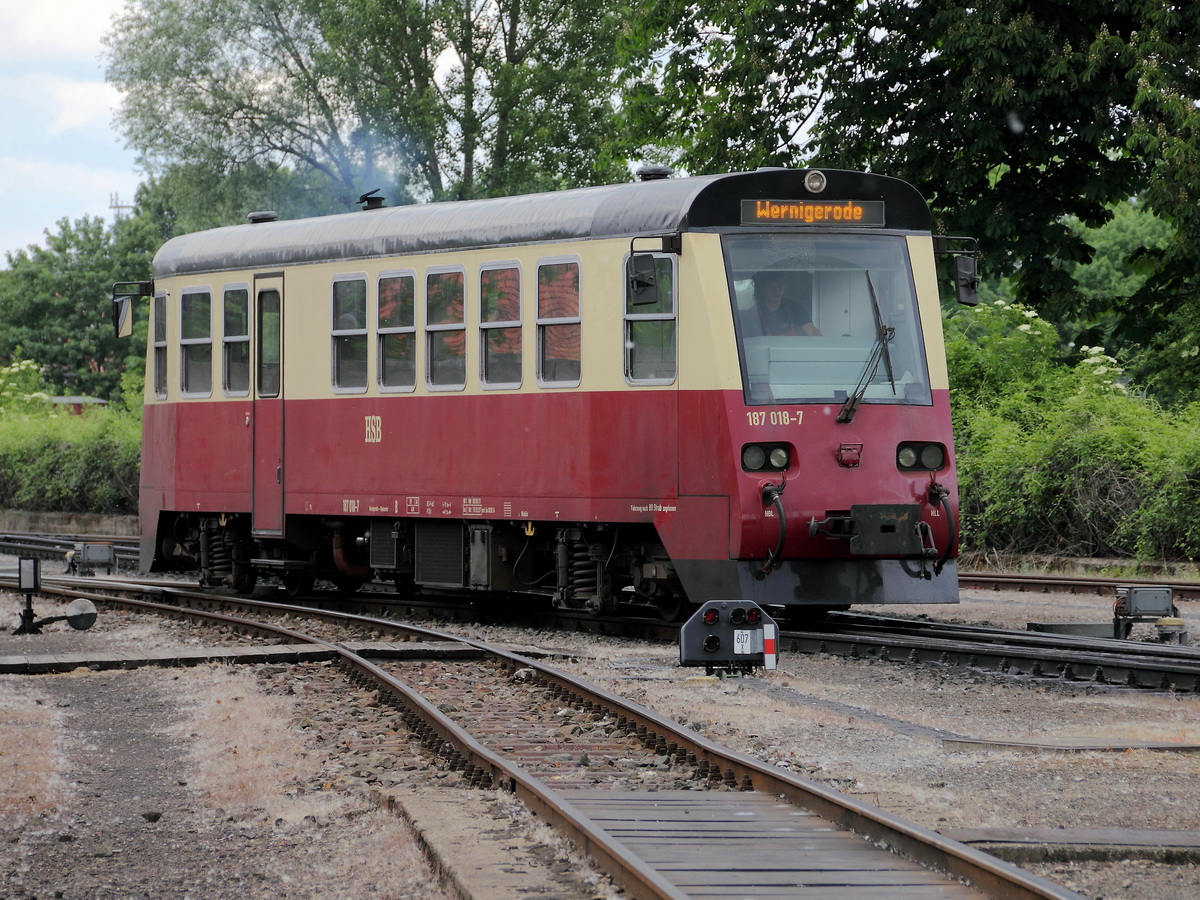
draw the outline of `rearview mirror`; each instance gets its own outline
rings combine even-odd
[[[655,257],[648,253],[636,253],[630,256],[629,274],[630,292],[631,303],[636,306],[657,304],[659,299],[657,282]]]
[[[133,326],[133,313],[132,302],[133,298],[150,296],[153,289],[153,283],[149,281],[119,282],[114,284],[112,290],[112,320],[115,334],[119,338],[126,338],[132,334]]]
[[[132,333],[132,298],[128,296],[122,296],[114,299],[112,313],[114,331],[117,338],[128,338]]]
[[[957,294],[957,299],[960,304],[972,307],[978,305],[978,296],[979,280],[977,275],[976,260],[975,256],[965,256],[961,255],[955,257],[955,279]]]

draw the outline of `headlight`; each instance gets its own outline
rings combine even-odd
[[[945,460],[945,456],[943,448],[937,444],[928,444],[921,450],[920,457],[921,463],[924,468],[933,471],[939,470],[943,467]]]
[[[742,458],[742,462],[743,468],[752,471],[757,471],[763,468],[766,461],[766,452],[763,447],[756,445],[748,445],[743,449]]]
[[[741,462],[743,470],[751,472],[769,471],[784,471],[789,467],[791,455],[790,446],[786,444],[774,443],[748,444],[743,446],[741,454]]]
[[[804,187],[811,193],[818,194],[824,191],[827,183],[826,177],[823,172],[816,170],[809,170],[804,177]]]
[[[922,442],[912,441],[901,443],[897,448],[896,459],[897,467],[902,471],[934,472],[945,468],[947,464],[946,446],[935,442]]]

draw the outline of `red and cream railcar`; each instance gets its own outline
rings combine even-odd
[[[732,596],[778,606],[955,601],[957,491],[929,208],[913,188],[892,178],[830,170],[762,170],[743,174],[660,180],[500,199],[386,208],[306,220],[257,222],[174,238],[155,257],[148,350],[140,504],[143,568],[195,567],[203,583],[245,589],[269,575],[298,590],[320,577],[350,589],[369,579],[395,581],[399,587],[542,595],[561,606],[601,609],[637,603],[675,614],[685,604]],[[768,312],[762,273],[779,282],[794,324],[779,328],[780,308]]]

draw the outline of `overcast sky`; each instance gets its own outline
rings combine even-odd
[[[94,215],[112,222],[111,197],[117,193],[122,203],[131,203],[140,178],[134,166],[134,157],[111,126],[119,98],[117,92],[105,83],[101,59],[101,39],[125,0],[0,0],[0,267],[5,267],[4,251],[20,250],[33,243],[45,245],[44,230],[54,230],[59,219]]]

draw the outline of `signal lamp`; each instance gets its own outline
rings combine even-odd
[[[714,653],[718,651],[721,645],[720,638],[716,635],[708,635],[703,642],[703,649],[707,652]]]
[[[719,619],[719,613],[714,609],[709,609],[704,612],[703,619],[704,623],[708,625],[713,625],[717,623]]]
[[[746,620],[746,609],[738,607],[731,610],[730,619],[731,623],[736,625],[743,624]]]
[[[748,624],[757,624],[761,621],[762,613],[760,609],[756,608],[750,608],[746,614],[746,620]]]
[[[783,447],[776,447],[770,451],[769,460],[771,466],[776,469],[783,470],[788,467],[789,459],[789,455],[787,449]]]

